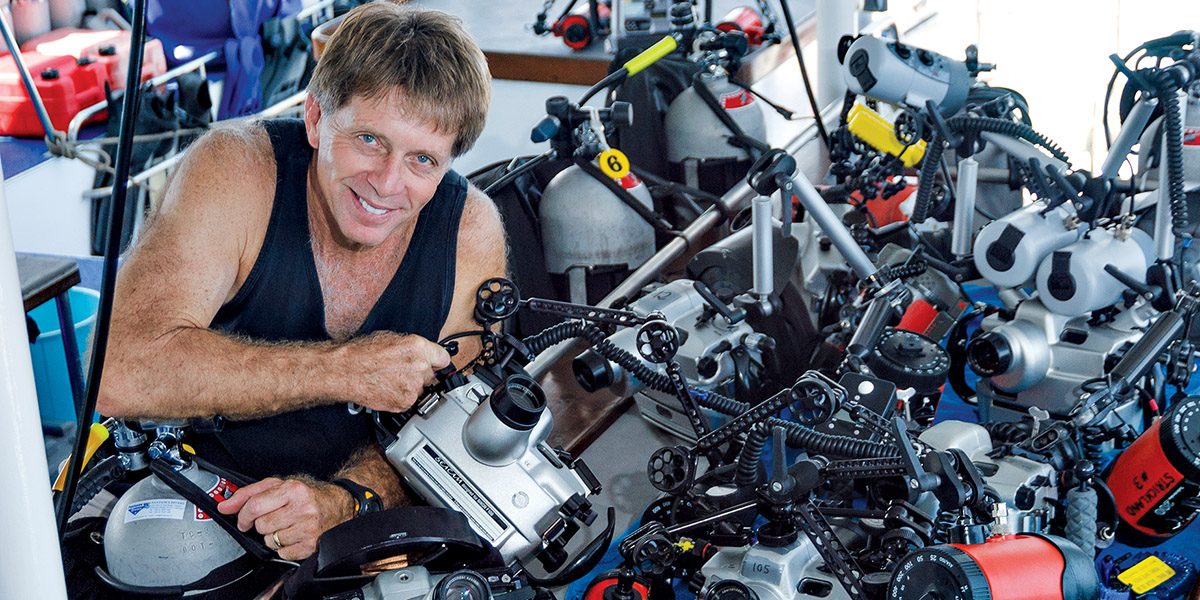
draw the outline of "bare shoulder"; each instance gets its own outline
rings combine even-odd
[[[260,123],[239,123],[217,126],[202,136],[189,147],[186,155],[168,187],[162,207],[166,211],[208,207],[239,210],[247,208],[243,202],[241,207],[223,205],[272,194],[274,188],[275,168],[271,142]]]
[[[270,140],[260,123],[241,123],[215,127],[193,143],[168,184],[164,197],[152,214],[141,238],[129,256],[130,274],[152,273],[197,279],[213,278],[209,283],[216,307],[231,296],[248,274],[261,247],[273,203],[276,172]]]
[[[502,265],[506,265],[507,247],[505,232],[500,214],[494,202],[485,193],[470,185],[460,223],[458,245],[460,258],[458,262],[485,263],[479,266],[492,270],[497,262]]]
[[[492,200],[473,186],[468,189],[466,201],[460,222],[458,238],[454,297],[447,320],[441,332],[443,336],[478,327],[473,318],[476,292],[484,281],[494,277],[507,276],[507,247],[504,228],[499,211]],[[472,357],[479,351],[475,340],[463,340],[459,357]]]

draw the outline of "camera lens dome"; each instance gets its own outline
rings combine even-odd
[[[473,571],[467,570],[461,570],[450,574],[441,580],[434,589],[432,595],[432,600],[491,600],[492,596],[489,586],[483,576]]]

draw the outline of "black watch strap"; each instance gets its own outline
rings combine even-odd
[[[378,494],[374,490],[350,480],[346,479],[337,479],[330,482],[346,490],[351,496],[355,504],[355,516],[361,516],[361,515],[382,510],[383,506],[382,502]]]

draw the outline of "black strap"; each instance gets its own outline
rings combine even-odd
[[[341,478],[330,481],[335,485],[345,490],[349,493],[354,504],[355,516],[361,516],[368,513],[377,512],[383,509],[383,504],[377,492],[370,488],[348,479]]]
[[[94,568],[96,575],[104,584],[117,591],[127,594],[143,596],[181,596],[188,592],[201,591],[214,591],[239,580],[258,566],[260,561],[249,554],[243,554],[232,561],[215,568],[203,577],[193,582],[178,586],[140,586],[121,581],[100,566]]]
[[[634,211],[657,231],[667,234],[673,234],[674,231],[669,223],[650,209],[645,206],[627,190],[621,186],[618,182],[607,176],[595,165],[589,160],[577,155],[573,158],[573,162],[589,175],[601,183],[612,192],[625,204]]]
[[[195,455],[191,455],[191,460],[195,461],[201,468],[227,480],[240,488],[253,483],[252,479],[240,473],[213,464]]]
[[[701,99],[732,134],[731,144],[743,148],[756,150],[761,153],[770,150],[770,146],[764,142],[747,135],[744,130],[740,127],[720,104],[712,92],[702,80],[698,73],[693,79],[693,88]]]
[[[154,460],[150,464],[151,471],[171,489],[206,513],[244,549],[258,560],[269,561],[275,559],[275,554],[262,543],[239,530],[232,516],[221,514],[217,509],[217,502],[162,460]]]

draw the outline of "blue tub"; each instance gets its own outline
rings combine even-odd
[[[76,411],[71,391],[56,304],[53,300],[41,305],[29,313],[42,333],[30,346],[32,362],[41,418],[44,423],[55,424],[76,421]],[[69,290],[68,295],[75,327],[75,334],[81,356],[81,367],[85,375],[87,366],[82,360],[89,343],[98,308],[99,293],[89,288],[75,287]]]

